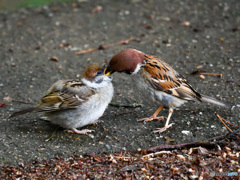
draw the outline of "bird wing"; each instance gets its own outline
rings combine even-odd
[[[48,90],[46,95],[41,99],[38,105],[35,110],[36,111],[56,111],[65,109],[69,109],[78,107],[96,93],[94,89],[90,88],[85,85],[80,81],[73,80],[61,81],[62,80],[58,81]]]
[[[144,66],[144,70],[151,75],[147,78],[146,78],[149,82],[156,90],[163,91],[181,99],[188,100],[201,101],[201,95],[195,91],[189,83],[172,68],[166,63],[157,58],[154,57],[149,55],[145,55],[146,61],[145,65]]]

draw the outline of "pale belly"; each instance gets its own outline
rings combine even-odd
[[[186,102],[186,100],[183,100],[169,94],[162,91],[160,91],[156,89],[145,79],[140,75],[134,75],[134,77],[133,77],[138,88],[141,92],[145,98],[147,98],[151,102],[156,104],[160,106],[162,105],[168,107],[173,108],[173,109],[182,105],[182,104]]]
[[[111,82],[108,87],[105,87],[97,93],[90,98],[85,102],[78,107],[77,108],[62,110],[61,111],[49,112],[45,113],[45,114],[49,120],[49,121],[62,127],[68,129],[75,128],[79,128],[94,122],[98,120],[103,114],[104,112],[111,100],[113,95],[113,88]]]

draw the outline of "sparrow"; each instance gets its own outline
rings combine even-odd
[[[89,124],[96,122],[103,114],[108,105],[112,99],[114,90],[111,81],[112,81],[112,77],[108,75],[104,75],[104,68],[100,68],[97,64],[91,64],[83,73],[80,80],[60,80],[56,82],[50,87],[45,96],[41,99],[36,107],[25,109],[14,113],[9,117],[12,118],[26,113],[37,112],[43,112],[45,116],[51,123],[56,124],[66,129],[70,132],[81,134],[91,133],[93,131],[88,129],[79,130],[77,129]]]
[[[164,120],[163,116],[157,117],[157,116],[161,110],[165,107],[169,108],[168,116],[165,124],[163,128],[157,128],[153,133],[161,133],[163,132],[174,124],[169,124],[171,116],[175,108],[176,108],[189,101],[206,102],[225,107],[227,107],[227,104],[208,96],[199,93],[189,84],[187,80],[176,71],[168,64],[160,59],[144,53],[135,49],[125,49],[112,57],[109,63],[107,68],[105,69],[104,74],[109,75],[115,72],[124,72],[133,76],[138,87],[143,93],[147,94],[147,97],[151,98],[154,103],[161,105],[156,111],[153,115],[147,118],[140,119],[139,121],[151,121],[155,119]]]

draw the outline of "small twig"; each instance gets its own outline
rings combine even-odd
[[[165,145],[165,144],[154,147],[149,148],[147,151],[147,153],[151,153],[161,151],[166,151],[178,149],[189,148],[201,146],[201,147],[212,148],[216,147],[216,143],[212,143],[207,141],[202,141],[204,142],[199,142],[187,143],[171,145]]]
[[[222,141],[226,139],[238,138],[238,133],[234,132],[233,133],[229,133],[225,135],[209,139],[205,141],[199,142],[185,143],[181,144],[169,145],[161,145],[147,149],[147,153],[152,153],[160,151],[166,151],[178,149],[191,148],[200,146],[202,147],[209,148],[213,148],[217,146],[217,143],[221,143],[219,142]]]
[[[224,77],[223,76],[223,74],[210,73],[206,73],[202,72],[202,73],[199,74],[202,75],[209,75],[216,76],[220,78]]]
[[[232,123],[231,123],[228,121],[222,118],[222,120],[229,124],[238,128],[240,128],[240,127]]]
[[[50,141],[53,137],[59,128],[58,126],[54,131],[52,135],[47,139],[44,141],[46,142]]]
[[[192,72],[191,74],[193,75],[197,74],[198,75],[209,75],[216,76],[220,78],[224,77],[223,76],[223,74],[219,74],[213,73],[202,72],[197,70],[197,71]]]
[[[99,49],[99,46],[98,48],[94,48],[90,49],[77,52],[74,54],[78,55],[90,52],[95,51]]]
[[[135,110],[126,112],[117,113],[116,112],[115,117],[120,116],[126,114],[128,114],[136,112]]]
[[[216,114],[219,119],[224,125],[231,133],[233,132],[224,122],[222,116],[221,118],[219,114],[218,116],[217,112]]]
[[[32,104],[34,103],[28,102],[17,100],[12,99],[14,100],[11,101],[20,103],[25,104]]]
[[[239,127],[235,125],[222,118],[221,116],[216,113],[216,114],[219,119],[224,125],[231,133],[233,132],[224,122],[224,121],[230,124],[236,126],[234,127]],[[240,137],[236,136],[237,137],[240,141]]]
[[[114,107],[118,107],[131,108],[143,107],[143,105],[141,104],[135,104],[137,103],[129,104],[124,104],[126,105],[122,104],[117,104],[111,103],[108,105],[110,105]]]
[[[100,45],[100,46],[96,48],[92,48],[90,49],[77,52],[74,54],[78,55],[94,51],[98,50],[102,50],[116,45],[120,45],[127,44],[132,41],[134,41],[137,39],[135,38],[131,38],[124,40],[114,43],[106,45]]]

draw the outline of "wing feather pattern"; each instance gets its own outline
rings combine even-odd
[[[42,111],[56,111],[66,109],[76,108],[86,101],[87,100],[93,95],[95,94],[95,90],[86,86],[80,81],[73,80],[69,80],[67,81],[59,81],[54,84],[47,92],[47,93],[40,101],[38,105],[34,110],[39,112]]]
[[[178,97],[178,98],[186,100],[201,101],[201,95],[195,91],[189,83],[172,68],[166,63],[157,58],[154,57],[149,55],[145,55],[145,63],[143,67],[145,71],[152,75],[151,76],[148,80],[149,82],[156,90],[163,91],[174,96]]]

